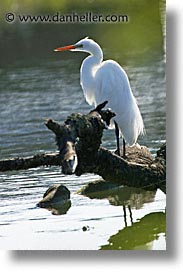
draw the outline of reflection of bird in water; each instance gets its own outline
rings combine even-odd
[[[126,206],[124,205],[123,204],[123,209],[124,219],[125,227],[127,227],[127,221]],[[133,220],[131,206],[129,205],[127,205],[128,210],[129,210],[130,217],[131,225],[133,224]]]
[[[113,196],[109,196],[108,198],[109,202],[113,205],[122,205],[123,207],[123,212],[125,227],[127,226],[127,213],[126,211],[128,208],[131,225],[133,224],[133,221],[132,208],[138,209],[142,208],[143,204],[145,203],[152,202],[154,199],[156,191],[148,191],[143,189],[128,187],[121,187],[123,188],[119,188],[119,192],[118,192]]]
[[[127,74],[119,64],[112,60],[103,61],[103,52],[99,45],[91,39],[85,38],[76,43],[76,44],[58,48],[54,51],[67,51],[65,50],[86,52],[91,54],[83,61],[80,72],[81,74],[80,81],[86,100],[90,105],[98,105],[105,101],[109,101],[107,107],[112,109],[116,115],[114,123],[116,131],[117,145],[117,152],[120,156],[119,141],[119,135],[121,132],[123,139],[123,157],[125,157],[125,143],[131,145],[135,144],[139,135],[143,134],[144,128],[143,120],[134,96],[132,92]]]
[[[43,198],[37,205],[38,207],[45,208],[52,211],[52,214],[58,214],[56,215],[66,214],[71,205],[70,196],[70,192],[68,189],[68,188],[61,184],[55,184],[48,188],[48,190],[44,193]]]
[[[156,190],[152,191],[146,190],[139,188],[123,186],[118,188],[117,188],[115,193],[111,190],[112,193],[108,197],[110,204],[115,205],[128,205],[132,207],[130,208],[140,209],[143,207],[144,203],[146,203],[153,202],[156,192]]]
[[[110,204],[116,206],[122,205],[123,209],[123,214],[125,226],[127,226],[127,211],[126,211],[128,208],[130,219],[131,225],[133,224],[133,220],[132,211],[133,208],[137,209],[141,209],[145,203],[153,202],[155,197],[156,192],[157,190],[152,191],[139,188],[124,186],[118,186],[114,187],[114,183],[99,180],[95,182],[91,182],[81,190],[81,194],[87,196],[91,198],[100,199],[107,198]]]

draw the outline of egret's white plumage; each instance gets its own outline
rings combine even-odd
[[[81,66],[80,73],[80,82],[87,102],[91,105],[97,105],[107,100],[108,102],[107,107],[112,109],[116,114],[115,119],[120,129],[122,135],[126,142],[130,145],[135,144],[139,135],[143,134],[144,128],[143,120],[134,96],[131,89],[127,74],[118,63],[112,60],[103,61],[103,53],[99,45],[91,39],[85,38],[73,45],[60,48],[57,48],[56,51],[70,50],[73,51],[81,51],[86,52],[90,54],[83,62]]]

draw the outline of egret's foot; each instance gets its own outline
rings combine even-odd
[[[115,152],[116,155],[120,156],[120,149],[118,147]]]
[[[126,153],[125,155],[123,154],[122,158],[126,160],[127,158]]]
[[[122,155],[122,150],[121,150],[119,146],[119,148],[117,147],[114,152],[115,154],[121,157]]]

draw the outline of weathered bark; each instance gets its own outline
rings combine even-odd
[[[154,189],[158,187],[165,191],[166,185],[166,144],[157,152],[157,157],[153,159],[147,147],[141,146],[127,147],[126,154],[127,158],[125,159],[104,148],[100,147],[103,132],[110,120],[115,115],[109,110],[102,110],[106,103],[103,103],[87,115],[77,114],[71,114],[67,119],[63,125],[61,125],[50,119],[47,121],[46,126],[56,135],[56,139],[59,150],[59,153],[53,154],[43,154],[28,158],[22,158],[0,161],[0,171],[25,169],[45,165],[59,165],[64,167],[64,163],[71,165],[69,161],[70,156],[77,155],[77,167],[73,170],[69,168],[62,171],[67,174],[71,174],[71,171],[79,176],[85,173],[94,173],[100,175],[104,180],[112,182],[116,184]],[[68,140],[72,145],[74,146],[68,145]]]
[[[159,162],[154,161],[150,158],[149,153],[145,147],[141,147],[139,148],[136,147],[132,148],[127,148],[129,155],[126,160],[109,151],[104,148],[100,148],[96,155],[91,159],[93,165],[90,165],[90,162],[81,163],[76,170],[76,174],[80,175],[84,173],[95,173],[101,176],[104,180],[108,181],[129,186],[138,187],[144,187],[155,188],[160,186],[165,180],[165,167]],[[131,160],[130,155],[133,154],[133,158]]]
[[[38,154],[34,156],[22,158],[17,158],[1,160],[0,163],[0,172],[3,172],[15,170],[20,170],[25,169],[36,168],[42,166],[50,166],[57,165],[55,166],[61,165],[60,157],[58,153],[52,153],[48,154]]]

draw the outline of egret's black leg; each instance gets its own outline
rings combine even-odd
[[[115,130],[117,145],[117,155],[121,156],[120,155],[120,151],[119,140],[119,128],[117,123],[115,122],[117,121],[114,121],[115,125]]]
[[[124,138],[123,139],[123,158],[126,158],[126,144]]]

